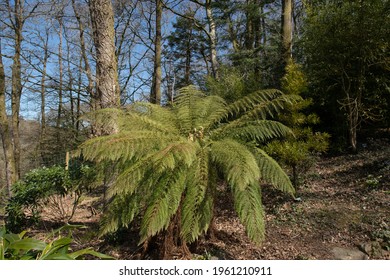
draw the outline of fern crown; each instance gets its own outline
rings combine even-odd
[[[294,102],[294,96],[287,96],[276,90],[258,91],[228,105],[223,99],[217,96],[208,96],[191,85],[181,90],[172,107],[162,107],[148,103],[136,103],[123,110],[109,109],[97,113],[92,116],[103,122],[111,122],[114,114],[118,129],[117,134],[90,139],[81,145],[80,150],[85,159],[100,162],[110,162],[115,165],[115,177],[109,187],[110,205],[102,224],[102,232],[107,233],[129,225],[137,216],[141,216],[140,243],[168,228],[174,217],[179,217],[180,237],[186,242],[194,241],[209,228],[217,195],[218,182],[223,179],[231,189],[236,212],[246,228],[248,236],[255,242],[261,242],[264,236],[264,215],[259,184],[260,180],[265,180],[281,190],[293,194],[294,190],[287,176],[276,162],[255,144],[277,138],[284,137],[290,133],[290,129],[278,122],[266,119],[274,116],[288,103]]]

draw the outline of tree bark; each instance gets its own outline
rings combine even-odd
[[[292,16],[293,0],[283,0],[282,3],[282,55],[283,61],[285,65],[287,65],[289,60],[292,58],[292,29],[293,31],[292,24]]]
[[[57,20],[59,24],[58,35],[59,39],[58,50],[58,55],[59,75],[58,96],[57,118],[56,122],[57,134],[57,140],[59,143],[60,139],[60,135],[58,129],[60,128],[61,124],[62,113],[63,93],[63,65],[62,61],[63,51],[62,52],[63,46],[63,26],[62,15],[62,11],[58,14]]]
[[[206,14],[209,25],[209,29],[208,33],[210,41],[211,66],[212,70],[212,76],[216,79],[218,79],[218,68],[219,68],[217,56],[217,41],[216,30],[216,26],[213,15],[212,10],[211,4],[211,0],[205,0],[205,5]]]
[[[44,50],[43,67],[41,81],[41,93],[40,91],[41,97],[41,117],[40,138],[40,149],[41,157],[43,161],[45,160],[44,153],[45,148],[44,145],[45,140],[46,136],[46,99],[46,84],[47,67],[47,63],[49,56],[48,41],[49,43],[49,31],[47,28],[46,33],[46,37],[44,43]]]
[[[161,0],[156,0],[155,27],[155,31],[156,33],[154,45],[155,45],[154,65],[153,80],[151,94],[150,98],[150,102],[156,104],[161,104],[161,80],[162,76],[161,61],[161,48],[162,34],[161,27],[162,15],[162,11],[163,5]]]
[[[112,4],[111,0],[89,0],[89,7],[93,32],[93,39],[96,51],[96,94],[94,97],[97,109],[119,107],[120,103],[119,88],[117,68],[117,61],[115,53],[115,41],[114,16]],[[96,129],[95,134],[98,135],[111,134],[117,132],[117,128],[115,124],[110,127],[103,127],[97,123],[95,127]]]
[[[20,117],[19,119],[20,111],[20,105],[22,92],[21,73],[21,46],[23,38],[22,35],[23,23],[24,25],[23,16],[23,9],[22,4],[20,0],[15,0],[14,13],[14,22],[13,26],[14,32],[14,39],[15,43],[13,60],[12,71],[12,88],[11,97],[12,119],[12,135],[14,152],[16,175],[16,181],[20,176],[20,140],[19,129]]]
[[[96,51],[96,94],[95,98],[97,99],[98,107],[103,108],[118,107],[120,102],[119,95],[119,91],[117,71],[117,60],[115,54],[115,40],[114,17],[112,4],[110,0],[90,0],[89,5],[93,34],[93,39]]]
[[[12,196],[11,186],[16,182],[17,178],[17,174],[13,149],[11,133],[10,127],[6,111],[5,83],[5,76],[3,64],[2,60],[1,45],[0,41],[0,132],[2,140],[4,154],[5,158],[6,180],[6,188],[8,197]]]
[[[81,55],[82,59],[84,62],[84,70],[88,79],[87,92],[93,102],[91,102],[92,106],[90,106],[94,109],[98,109],[96,107],[96,98],[94,95],[93,88],[94,80],[88,58],[87,54],[85,41],[84,34],[84,28],[78,9],[76,5],[75,0],[72,0],[72,6],[78,25],[80,44]],[[83,69],[81,62],[80,63],[80,70]],[[79,103],[79,98],[78,101]]]

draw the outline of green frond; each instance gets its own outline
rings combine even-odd
[[[132,164],[127,167],[119,174],[114,183],[108,190],[107,195],[109,198],[118,195],[129,195],[133,194],[140,185],[143,180],[147,177],[150,166],[149,158],[152,156],[145,156],[142,160],[138,160],[136,163]]]
[[[165,134],[157,131],[148,131],[145,130],[141,131],[122,132],[112,135],[93,138],[83,143],[79,148],[85,159],[98,162],[106,160],[109,161],[124,160],[122,161],[130,160],[134,157],[146,154],[151,150],[163,146],[172,141],[172,138]]]
[[[257,120],[259,121],[237,122],[232,122],[215,130],[213,133],[213,139],[225,138],[227,137],[247,141],[254,141],[263,142],[277,138],[285,137],[292,134],[291,129],[281,123],[276,121],[266,120]]]
[[[172,111],[162,107],[155,104],[147,103],[143,103],[139,102],[141,103],[136,103],[128,107],[128,110],[125,114],[126,120],[128,120],[124,123],[124,127],[127,131],[136,130],[144,130],[158,131],[168,133],[178,133],[177,126],[177,120],[175,116]]]
[[[119,228],[128,226],[138,214],[140,210],[140,197],[137,195],[124,195],[122,196],[117,196],[113,199],[109,205],[107,210],[101,221],[100,227],[101,235],[117,231]]]
[[[202,103],[203,103],[200,109],[199,115],[200,119],[199,122],[202,127],[206,130],[212,129],[218,125],[220,121],[228,117],[228,113],[226,109],[228,105],[227,104],[224,99],[220,97],[215,95],[211,95],[203,98]]]
[[[193,129],[198,127],[202,125],[200,122],[201,118],[201,113],[203,106],[205,94],[199,90],[194,86],[188,86],[180,90],[178,96],[176,97],[173,109],[176,114],[177,119],[179,120],[178,124],[182,133],[187,133]]]
[[[256,148],[254,152],[260,169],[262,179],[271,184],[281,191],[294,195],[295,190],[288,176],[276,161],[261,149]]]
[[[162,230],[167,229],[170,222],[171,218],[176,212],[179,206],[182,194],[185,184],[185,176],[183,172],[179,170],[177,170],[164,174],[155,186],[151,198],[148,202],[148,206],[143,216],[140,231],[140,244],[150,237],[155,235]]]
[[[232,139],[225,139],[211,143],[211,146],[213,163],[220,167],[226,181],[235,188],[243,190],[249,185],[256,183],[260,177],[260,171],[254,156],[246,146]]]
[[[245,97],[238,100],[232,104],[228,108],[229,114],[241,116],[236,121],[249,121],[255,119],[265,119],[269,116],[272,117],[281,110],[285,108],[286,104],[292,104],[296,102],[302,98],[300,96],[290,95],[284,95],[281,91],[272,89],[273,90],[263,90],[257,91]]]
[[[233,191],[235,209],[237,213],[242,224],[245,226],[248,237],[254,242],[258,244],[264,240],[265,229],[264,220],[264,211],[262,205],[261,198],[261,194],[259,184],[250,184],[244,191],[238,188],[234,188]]]
[[[188,242],[192,242],[196,240],[202,232],[206,231],[208,226],[207,221],[208,212],[203,212],[203,210],[207,211],[209,209],[212,197],[207,197],[208,191],[208,187],[210,184],[210,179],[212,179],[209,175],[209,158],[208,151],[202,148],[199,152],[197,161],[191,169],[187,177],[185,195],[183,202],[181,216],[181,235],[184,240]]]
[[[150,159],[152,165],[155,172],[159,173],[168,170],[166,169],[172,170],[178,166],[183,165],[190,166],[196,158],[197,147],[197,143],[186,140],[183,141],[175,142],[167,145],[167,146],[161,149],[153,155]]]
[[[93,111],[86,113],[79,118],[82,119],[80,120],[89,122],[94,125],[97,124],[102,127],[111,127],[116,126],[121,127],[122,121],[125,120],[124,116],[124,112],[122,109],[114,108],[104,108],[106,109],[101,109],[97,111]]]

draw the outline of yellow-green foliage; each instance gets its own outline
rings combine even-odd
[[[110,122],[109,116],[114,111],[118,129],[117,134],[90,139],[80,146],[80,151],[86,160],[101,162],[111,162],[116,168],[117,175],[108,192],[111,200],[107,213],[102,221],[103,233],[115,231],[121,227],[127,227],[138,215],[141,219],[140,244],[168,227],[176,214],[179,221],[180,236],[184,242],[191,242],[195,240],[208,229],[212,218],[218,180],[222,179],[226,181],[232,190],[236,210],[251,239],[258,243],[264,238],[264,223],[259,180],[263,179],[273,184],[278,188],[293,195],[294,190],[288,177],[275,161],[252,143],[286,136],[291,133],[290,129],[278,122],[266,120],[266,117],[274,114],[296,101],[296,97],[291,95],[287,96],[276,90],[258,91],[229,105],[220,96],[208,96],[191,85],[181,90],[172,107],[161,107],[147,103],[136,103],[123,110],[106,110],[97,114],[106,115],[101,120]]]
[[[307,160],[315,153],[325,152],[328,147],[328,141],[330,136],[326,133],[313,132],[311,126],[319,122],[318,116],[314,114],[305,115],[302,111],[312,104],[310,99],[303,99],[286,107],[286,111],[278,117],[280,121],[291,128],[294,136],[290,136],[283,140],[276,140],[267,144],[266,151],[271,155],[281,160],[288,165],[294,168],[298,166],[307,164]],[[286,73],[282,80],[282,90],[289,95],[299,95],[307,91],[307,80],[300,66],[292,61],[290,61],[286,68]],[[295,183],[297,178],[293,178]]]

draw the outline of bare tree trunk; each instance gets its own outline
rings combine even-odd
[[[206,14],[209,25],[209,29],[208,33],[210,41],[211,64],[212,72],[212,76],[217,79],[218,79],[218,69],[219,67],[217,57],[217,45],[216,26],[212,12],[211,1],[213,0],[205,0],[205,6]]]
[[[117,71],[117,60],[115,54],[115,40],[114,17],[112,4],[110,0],[89,0],[89,6],[93,31],[93,38],[96,51],[96,56],[97,60],[96,67],[96,97],[100,108],[118,107],[120,102],[119,95],[119,91]]]
[[[8,196],[11,197],[12,193],[11,187],[13,183],[15,183],[17,179],[17,175],[14,155],[10,128],[6,111],[5,83],[5,76],[3,64],[2,60],[1,45],[0,41],[0,132],[2,140],[3,145],[3,149],[5,157],[6,181],[6,187]]]
[[[12,72],[12,88],[11,97],[12,119],[12,136],[14,148],[15,165],[16,173],[16,179],[19,179],[20,175],[20,143],[19,126],[20,104],[22,91],[21,74],[21,46],[23,37],[22,36],[22,31],[24,22],[23,19],[23,9],[22,4],[20,0],[15,0],[14,13],[14,22],[13,26],[14,32],[14,41],[15,41],[13,61]]]
[[[58,103],[57,118],[56,122],[57,134],[58,141],[60,141],[60,135],[58,129],[60,128],[61,124],[62,113],[63,93],[63,62],[62,64],[63,54],[62,50],[63,46],[63,27],[62,14],[62,10],[57,17],[57,20],[59,24],[58,34],[59,38],[58,51],[59,76],[58,95]]]
[[[283,0],[282,3],[282,56],[284,64],[287,65],[288,61],[292,58],[292,30],[293,32],[292,23],[292,16],[293,0]]]
[[[156,6],[155,21],[156,19],[155,25],[156,33],[154,45],[155,45],[154,65],[153,80],[152,87],[151,91],[150,102],[156,104],[161,104],[161,81],[162,77],[161,60],[161,48],[162,34],[161,30],[162,12],[163,6],[161,0],[156,0]]]
[[[46,104],[46,99],[45,101],[46,95],[46,84],[45,86],[46,81],[47,67],[47,63],[49,56],[48,44],[49,40],[49,30],[46,30],[46,37],[44,43],[44,49],[43,68],[41,80],[41,119],[40,140],[40,151],[42,160],[44,160],[44,143],[46,136]]]
[[[84,62],[84,70],[87,76],[88,81],[87,92],[91,98],[93,102],[92,103],[92,108],[97,109],[97,99],[94,94],[93,89],[94,80],[89,62],[87,54],[85,41],[84,34],[84,28],[78,9],[76,5],[75,0],[72,0],[72,6],[78,25],[80,44],[81,53],[82,59]],[[83,68],[80,63],[80,70],[83,69]],[[78,101],[79,103],[79,98]]]
[[[89,7],[93,32],[93,38],[96,51],[96,93],[95,100],[99,108],[114,108],[120,106],[120,90],[118,81],[117,64],[115,45],[114,15],[111,0],[89,0]],[[102,127],[96,123],[97,135],[116,133],[117,129],[116,125],[109,127]]]
[[[254,23],[253,12],[252,10],[254,6],[253,0],[246,0],[246,21],[245,36],[245,40],[244,45],[246,50],[251,50],[253,49],[254,41]]]

